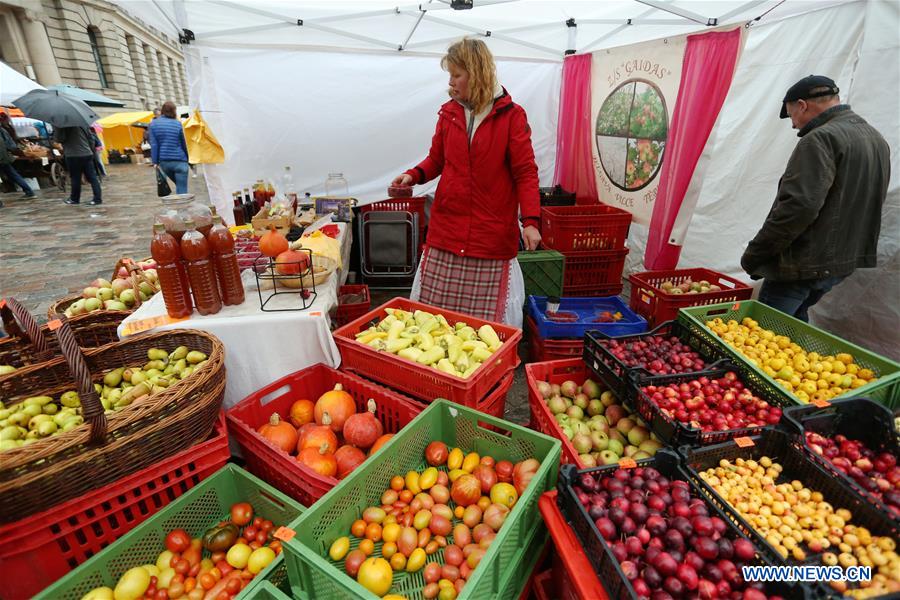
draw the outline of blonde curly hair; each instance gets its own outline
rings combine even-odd
[[[476,114],[492,104],[494,92],[497,82],[495,63],[492,54],[486,44],[480,40],[468,38],[464,38],[448,47],[447,54],[441,59],[441,67],[445,70],[449,70],[450,65],[467,72],[469,76],[468,85],[468,102]]]

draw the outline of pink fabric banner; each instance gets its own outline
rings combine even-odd
[[[591,54],[567,56],[564,61],[558,120],[556,163],[554,177],[554,183],[569,191],[575,191],[578,204],[590,204],[598,201],[592,157],[591,104]]]
[[[658,191],[652,215],[647,246],[644,257],[644,267],[650,270],[667,270],[676,268],[682,247],[672,244],[670,238],[671,233],[695,169],[730,87],[741,45],[741,29],[725,32],[714,32],[688,36],[684,58],[679,91],[667,140],[666,154],[660,175]]]

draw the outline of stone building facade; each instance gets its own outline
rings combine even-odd
[[[187,85],[183,56],[177,40],[124,13],[119,6],[103,0],[0,0],[0,59],[15,69],[43,85],[70,84],[124,102],[124,108],[95,108],[99,114],[130,110],[151,110],[169,99],[180,105],[188,104]]]

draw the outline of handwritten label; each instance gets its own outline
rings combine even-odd
[[[295,530],[284,526],[280,526],[274,533],[274,537],[284,542],[286,542],[294,538],[296,534]]]
[[[812,400],[811,399],[811,404],[819,408],[827,408],[830,406],[828,401],[825,400],[821,398],[816,398]]]
[[[125,324],[122,331],[122,336],[125,337],[146,331],[161,326],[186,320],[186,318],[173,318],[167,315],[162,315],[149,318],[132,321]]]
[[[733,304],[731,308],[732,311],[738,311],[740,307],[740,304],[741,303],[737,302]]]
[[[310,316],[317,317],[322,316],[323,313],[320,311],[314,311],[309,313]]]
[[[749,437],[738,437],[734,439],[734,441],[738,447],[742,448],[746,448],[755,446],[754,441]]]
[[[48,327],[50,331],[54,331],[60,328],[63,322],[59,319],[54,319],[48,322]]]
[[[618,462],[618,466],[623,469],[635,468],[637,465],[636,461],[632,458],[628,457],[623,457]]]

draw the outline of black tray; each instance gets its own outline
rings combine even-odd
[[[792,407],[784,411],[784,423],[798,435],[798,440],[807,455],[841,480],[867,502],[871,502],[895,521],[896,526],[900,529],[900,514],[893,512],[884,503],[862,487],[853,479],[836,468],[829,459],[814,452],[806,441],[805,431],[816,432],[824,437],[832,437],[841,433],[849,439],[858,440],[877,453],[886,452],[892,453],[900,462],[900,437],[894,427],[893,416],[889,410],[882,405],[865,398],[852,398],[831,401],[828,407],[820,408],[810,404]]]
[[[574,206],[576,203],[576,194],[565,190],[559,185],[552,187],[545,187],[539,188],[540,194],[540,206]]]
[[[792,558],[785,559],[727,502],[709,485],[699,477],[699,472],[717,466],[722,459],[733,460],[737,458],[756,459],[766,456],[773,458],[783,466],[781,481],[800,480],[806,486],[823,494],[825,500],[836,508],[844,508],[851,511],[853,524],[864,527],[873,535],[890,537],[900,541],[900,531],[894,521],[869,502],[861,498],[848,487],[817,462],[810,460],[792,435],[780,429],[764,429],[760,435],[751,437],[755,446],[742,448],[732,441],[712,446],[697,448],[682,447],[679,451],[684,460],[684,470],[693,482],[715,506],[721,509],[728,519],[753,541],[754,545],[764,553],[767,562],[777,565],[821,565],[820,556],[808,552],[807,558],[800,562]],[[840,597],[825,584],[820,585],[829,596]],[[892,594],[877,597],[881,599],[900,596]]]
[[[595,375],[622,400],[627,400],[629,394],[634,392],[629,382],[633,373],[640,372],[651,375],[648,371],[640,367],[628,367],[603,346],[602,341],[615,339],[619,341],[636,340],[643,337],[652,336],[677,337],[687,344],[700,354],[704,361],[704,370],[712,367],[716,361],[721,359],[721,352],[717,353],[711,344],[677,321],[673,320],[662,323],[652,330],[644,333],[619,336],[609,336],[598,330],[585,332],[583,356],[584,361]]]
[[[558,490],[557,503],[562,514],[577,536],[599,580],[607,591],[609,598],[638,600],[638,596],[620,567],[610,548],[583,506],[578,500],[573,485],[582,473],[614,472],[619,468],[616,464],[579,470],[575,465],[563,465],[560,469],[557,485]],[[652,458],[636,461],[638,466],[653,467],[668,479],[688,481],[693,496],[705,500],[712,516],[719,516],[729,527],[735,539],[748,537],[732,524],[732,520],[717,506],[707,500],[680,465],[679,455],[669,450],[661,450]],[[771,582],[766,585],[767,593],[782,595],[785,599],[812,598],[811,589],[801,584]],[[770,564],[763,554],[757,553],[758,564]],[[749,540],[756,545],[754,539]]]
[[[771,395],[768,387],[762,384],[761,379],[756,373],[726,360],[715,362],[710,369],[695,373],[664,375],[650,375],[644,368],[630,373],[633,390],[627,395],[628,401],[648,424],[655,434],[666,444],[677,448],[684,445],[701,446],[721,443],[737,437],[752,436],[773,425],[757,426],[726,430],[705,432],[700,429],[668,417],[650,397],[642,391],[643,387],[651,385],[660,386],[691,381],[703,377],[718,379],[730,371],[734,372],[748,390],[770,404],[782,408],[795,406],[784,397]]]

